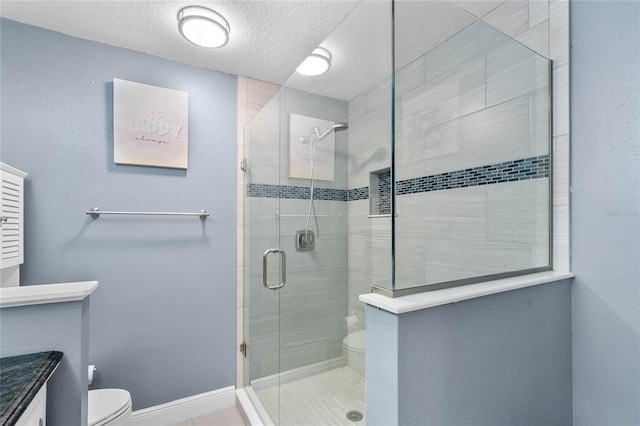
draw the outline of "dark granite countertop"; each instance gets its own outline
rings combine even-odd
[[[8,357],[0,358],[0,426],[11,426],[15,424],[31,402],[42,386],[46,382],[57,366],[63,356],[62,352],[51,351]]]

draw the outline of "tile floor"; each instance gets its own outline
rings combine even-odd
[[[355,422],[347,419],[347,412],[354,410],[364,414],[364,378],[348,367],[342,367],[327,372],[268,389],[257,392],[266,409],[270,414],[275,422],[281,426],[330,426],[334,425],[361,426],[365,425],[365,419]],[[188,418],[169,426],[246,426],[242,416],[236,405],[197,417]]]
[[[239,410],[235,405],[196,417],[188,418],[176,423],[167,426],[247,426]]]
[[[349,411],[355,410],[364,414],[364,378],[348,367],[343,367],[280,386],[256,392],[272,417],[280,417],[280,422],[274,422],[283,426],[318,426],[341,425],[365,425],[365,419],[355,422],[348,420],[346,416]]]

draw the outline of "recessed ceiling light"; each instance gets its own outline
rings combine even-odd
[[[217,48],[226,45],[229,39],[229,34],[230,28],[228,23],[222,15],[210,9],[199,6],[186,6],[178,12],[178,28],[183,37],[192,43],[202,47]]]
[[[298,73],[307,76],[315,76],[320,75],[330,70],[332,57],[330,52],[326,49],[318,47],[302,62],[296,70]]]

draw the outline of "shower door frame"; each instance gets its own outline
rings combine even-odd
[[[242,129],[244,146],[241,155],[243,211],[242,217],[243,225],[242,263],[243,267],[242,290],[242,341],[240,349],[242,353],[238,384],[244,388],[252,406],[256,411],[262,422],[267,425],[279,424],[279,404],[277,413],[269,412],[254,389],[251,382],[251,362],[257,345],[252,342],[251,327],[252,320],[251,311],[251,293],[256,291],[255,286],[259,285],[259,291],[269,292],[267,297],[271,296],[279,312],[280,308],[279,291],[281,287],[269,289],[263,283],[267,283],[266,276],[262,276],[259,280],[252,274],[257,267],[252,267],[253,261],[256,254],[252,252],[251,227],[251,206],[252,191],[260,191],[264,189],[251,186],[260,182],[252,182],[252,163],[257,160],[252,159],[250,150],[251,138],[247,136],[249,127],[264,108],[271,102],[280,102],[281,92],[278,90],[262,107],[252,119],[248,121]],[[280,197],[270,197],[266,200],[276,204],[273,214],[276,230],[275,237],[269,239],[268,243],[260,248],[266,263],[269,250],[280,248],[280,219],[276,213],[280,211]],[[280,151],[281,138],[278,133],[274,150]],[[280,346],[280,335],[278,326],[276,342],[278,347]],[[280,187],[280,172],[276,183],[271,186]],[[279,171],[281,167],[279,163],[277,167]],[[255,203],[263,200],[259,199]]]
[[[241,178],[243,189],[243,221],[242,338],[239,343],[245,344],[246,355],[241,358],[238,383],[244,387],[265,421],[278,423],[285,419],[288,405],[279,394],[280,386],[288,382],[346,365],[342,350],[342,340],[347,332],[345,320],[348,306],[347,271],[348,208],[345,200],[346,176],[346,132],[341,132],[340,145],[335,154],[344,164],[340,172],[336,171],[336,180],[320,182],[322,196],[316,202],[322,233],[318,246],[312,251],[297,251],[295,247],[295,232],[304,229],[309,202],[309,179],[291,178],[287,170],[290,140],[290,111],[284,111],[292,103],[308,101],[308,95],[282,87],[257,114],[267,110],[257,123],[253,121],[243,128],[245,141],[242,163],[245,169]],[[262,276],[258,277],[258,270],[262,271],[262,257],[269,249],[284,249],[290,266],[289,281],[282,289],[271,290],[264,287]],[[346,122],[347,114],[346,103],[342,104],[342,110],[332,110],[333,103],[315,108],[325,109],[315,115],[321,120],[329,120],[335,123]],[[275,382],[278,388],[278,409],[260,400],[263,389],[271,389]],[[276,256],[269,255],[269,284],[280,283],[280,277],[275,276],[278,260]],[[336,246],[344,248],[344,253],[333,254]],[[304,114],[305,106],[296,105]],[[277,304],[277,319],[266,317],[275,315]],[[277,347],[277,362],[273,355]],[[340,298],[340,303],[330,303]],[[266,301],[267,305],[257,306]],[[267,134],[262,134],[263,127]]]

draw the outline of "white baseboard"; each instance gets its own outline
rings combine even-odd
[[[236,391],[235,387],[231,386],[154,406],[132,412],[130,426],[160,426],[178,422],[191,417],[196,417],[220,409],[235,405],[237,400],[245,415],[252,425],[273,425],[254,392],[260,390],[301,379],[337,368],[345,366],[347,361],[342,357],[295,369],[252,381],[251,387]]]
[[[159,405],[132,412],[130,426],[154,426],[165,425],[178,422],[187,418],[200,416],[215,410],[225,408],[236,404],[236,394],[234,385],[224,388],[173,401]]]
[[[256,392],[273,387],[309,377],[338,368],[346,366],[348,362],[344,356],[326,361],[290,370],[269,376],[257,379],[251,381],[251,386]]]

